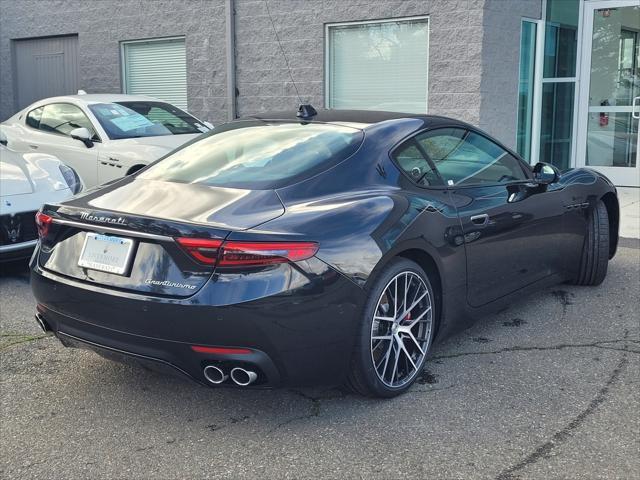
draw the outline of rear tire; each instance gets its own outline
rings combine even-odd
[[[582,256],[577,278],[574,283],[578,285],[588,285],[595,286],[601,284],[606,276],[608,267],[610,239],[609,230],[609,220],[607,208],[602,201],[598,201],[595,207],[591,211],[588,221],[587,231],[584,242]]]
[[[421,373],[433,339],[436,317],[434,292],[427,275],[419,265],[407,259],[399,258],[391,261],[379,274],[368,294],[356,341],[346,386],[360,395],[388,398],[396,396],[408,390]]]

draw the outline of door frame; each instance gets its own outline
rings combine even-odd
[[[580,63],[580,72],[578,88],[579,92],[578,98],[577,121],[576,157],[575,162],[576,167],[586,167],[587,135],[589,113],[589,99],[591,75],[591,64],[592,56],[594,12],[599,9],[633,7],[638,5],[638,0],[587,0],[583,3],[582,16],[582,43]],[[596,166],[590,167],[603,173],[617,186],[640,187],[640,158],[636,158],[636,168],[626,167],[605,167]],[[622,107],[611,106],[607,111],[614,112]],[[640,131],[638,137],[638,156],[640,156]],[[624,172],[625,168],[629,170]]]

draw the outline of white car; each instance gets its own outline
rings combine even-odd
[[[30,257],[38,239],[35,215],[44,203],[59,202],[64,201],[82,190],[82,183],[73,169],[65,165],[57,157],[39,153],[17,153],[7,148],[3,143],[2,135],[0,132],[0,262]]]
[[[201,121],[180,109],[165,102],[144,96],[99,94],[82,94],[48,98],[34,103],[0,124],[11,149],[22,152],[39,152],[53,155],[62,159],[78,173],[86,187],[92,187],[132,173],[212,128],[211,124]]]

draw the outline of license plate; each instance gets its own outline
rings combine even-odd
[[[134,240],[130,239],[93,233],[87,233],[85,239],[83,248],[78,263],[80,267],[122,275],[126,273],[128,269],[133,251]]]

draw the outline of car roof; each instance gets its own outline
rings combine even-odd
[[[83,94],[81,95],[70,95],[53,97],[42,99],[35,103],[39,104],[43,103],[72,102],[78,102],[87,104],[100,103],[122,102],[129,101],[163,101],[152,97],[139,95],[117,94]]]
[[[309,119],[301,119],[296,116],[297,111],[276,111],[260,113],[247,117],[265,121],[271,120],[286,121],[293,121],[297,122],[302,121],[328,123],[340,123],[363,124],[367,126],[392,120],[407,119],[418,119],[424,122],[432,125],[441,124],[468,126],[465,122],[447,117],[434,115],[368,110],[348,110],[326,109],[318,109],[316,115]]]

